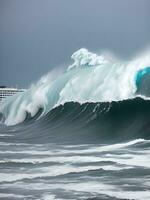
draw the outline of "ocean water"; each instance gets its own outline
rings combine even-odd
[[[43,77],[36,83],[23,93],[18,94],[4,100],[0,104],[0,199],[19,200],[28,200],[32,199],[49,200],[90,200],[109,199],[116,200],[121,199],[150,200],[150,102],[149,98],[150,94],[150,58],[149,53],[145,53],[129,62],[122,62],[106,58],[105,56],[92,53],[85,49],[81,49],[72,55],[73,63],[63,72],[54,71]]]

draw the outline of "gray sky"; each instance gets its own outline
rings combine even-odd
[[[70,57],[73,52],[80,48],[84,47],[97,53],[103,49],[108,49],[117,55],[119,55],[124,58],[131,57],[146,46],[150,44],[150,0],[0,0],[0,85],[27,87],[33,82],[37,80],[53,68],[70,63]]]

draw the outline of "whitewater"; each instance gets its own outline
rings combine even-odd
[[[82,48],[71,55],[72,63],[62,70],[58,69],[52,71],[23,92],[7,98],[0,102],[0,199],[5,200],[97,200],[119,200],[123,199],[136,200],[150,200],[150,52],[145,52],[129,61],[122,61],[111,55],[103,53],[99,55],[93,53],[86,49]]]
[[[72,101],[81,103],[90,102],[105,102],[120,101],[133,98],[137,95],[137,82],[139,82],[141,77],[147,72],[149,72],[150,60],[148,53],[132,61],[123,63],[118,61],[118,62],[110,60],[102,55],[100,56],[90,52],[86,49],[80,49],[70,57],[74,60],[73,64],[68,67],[68,69],[57,77],[55,77],[53,72],[41,78],[37,83],[32,85],[27,91],[22,94],[17,95],[3,102],[0,107],[0,111],[3,115],[6,125],[14,125],[24,121],[26,117],[26,113],[30,113],[32,117],[38,112],[39,108],[43,108],[43,114],[47,113],[52,109],[56,107],[61,104]]]

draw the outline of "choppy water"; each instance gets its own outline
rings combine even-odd
[[[97,197],[97,199],[118,199],[116,198],[125,199],[150,199],[150,141],[140,139],[138,140],[133,140],[129,142],[110,145],[100,145],[96,144],[76,145],[38,144],[31,144],[21,143],[17,144],[11,143],[0,143],[0,195],[1,199],[80,199],[93,199]]]

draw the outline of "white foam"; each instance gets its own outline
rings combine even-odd
[[[132,145],[150,143],[150,140],[138,139],[136,139],[131,141],[123,143],[118,143],[110,145],[100,145],[102,146],[97,145],[91,146],[93,145],[64,145],[63,148],[65,149],[60,148],[63,146],[60,145],[55,146],[55,150],[53,149],[53,145],[51,144],[49,148],[51,149],[49,150],[48,151],[46,147],[41,149],[39,148],[44,146],[37,144],[31,145],[24,143],[6,143],[0,142],[0,145],[9,146],[16,146],[21,147],[19,146],[24,146],[24,150],[20,149],[11,151],[12,150],[6,150],[0,151],[0,154],[20,154],[39,155],[54,155],[54,154],[58,156],[60,155],[75,154],[81,154],[96,153],[100,153],[110,151],[114,151],[118,149],[125,148]],[[150,152],[148,150],[143,150],[146,154],[146,151]],[[79,148],[82,147],[82,149]],[[37,149],[38,147],[38,151]]]
[[[19,181],[24,179],[28,179],[41,178],[52,176],[52,177],[55,176],[63,175],[68,173],[85,172],[89,170],[95,170],[101,168],[98,166],[93,166],[77,167],[66,164],[67,165],[60,166],[58,165],[46,167],[41,168],[41,172],[37,173],[23,173],[19,174],[13,173],[0,173],[0,182],[8,182]]]
[[[65,190],[69,190],[81,192],[86,192],[91,193],[95,196],[99,194],[102,194],[123,199],[125,198],[129,199],[142,200],[149,200],[150,198],[150,191],[125,191],[119,188],[114,185],[104,184],[92,181],[90,182],[83,183],[69,184],[61,185],[61,188],[64,188]],[[56,187],[55,185],[54,187]]]
[[[32,196],[30,195],[25,196],[25,195],[14,194],[8,193],[0,193],[0,198],[14,198],[12,199],[17,198],[25,198],[23,199],[28,198],[32,198]]]
[[[73,194],[81,194],[82,198],[98,197],[101,195],[105,195],[107,196],[114,197],[122,199],[126,199],[145,200],[149,200],[150,198],[150,191],[147,190],[143,191],[135,190],[137,191],[128,190],[124,190],[119,186],[121,185],[113,185],[113,181],[112,184],[112,185],[104,183],[102,183],[102,181],[97,182],[92,180],[90,181],[82,182],[80,179],[80,182],[75,181],[66,183],[65,180],[62,184],[61,182],[50,184],[52,183],[47,183],[41,184],[43,183],[38,184],[36,183],[32,184],[28,183],[29,184],[23,184],[23,186],[19,185],[21,184],[13,183],[18,187],[23,187],[27,189],[29,189],[32,187],[33,189],[40,190],[45,189],[49,190],[49,188],[52,190],[60,189],[65,191],[67,194],[67,192],[71,192]],[[50,193],[51,194],[47,194],[43,195],[43,199],[53,199],[60,200],[60,199]]]

